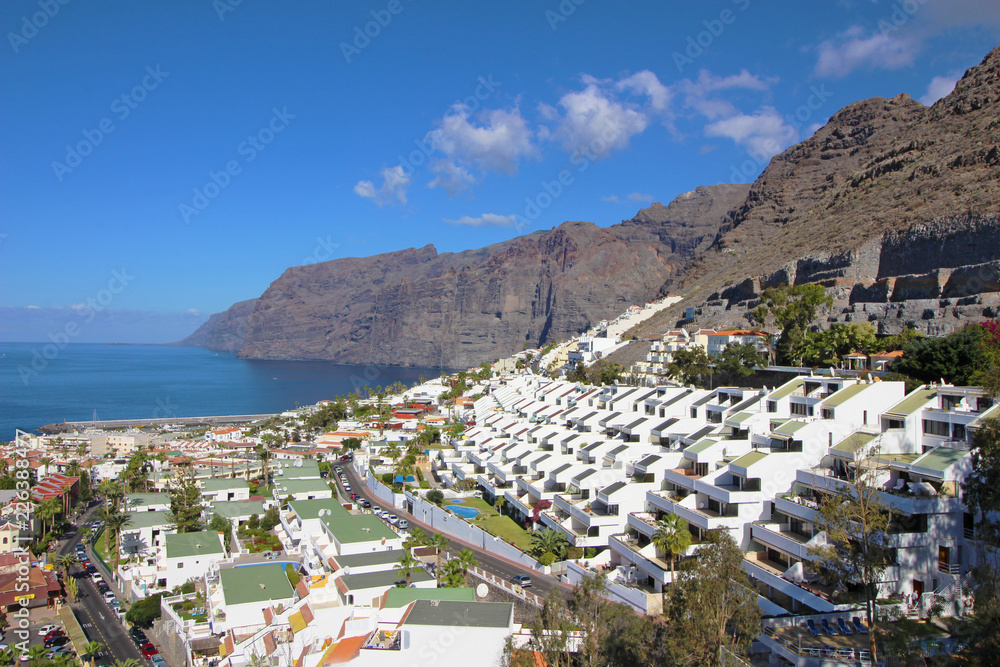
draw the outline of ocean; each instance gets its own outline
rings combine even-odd
[[[31,430],[52,422],[92,420],[96,411],[97,419],[165,418],[214,415],[274,413],[342,395],[364,386],[387,386],[398,381],[410,387],[421,376],[427,379],[440,376],[441,369],[341,365],[318,361],[266,361],[238,359],[233,355],[196,348],[148,345],[71,344],[62,349],[46,343],[0,343],[0,441],[13,440],[16,429]]]

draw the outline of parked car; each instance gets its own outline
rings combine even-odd
[[[394,515],[389,515],[385,518],[390,524],[394,526],[398,526],[399,519],[398,516]]]
[[[358,502],[361,507],[366,509],[371,508],[371,502],[366,499],[361,498]]]
[[[340,466],[336,466],[335,468],[335,472],[339,474],[343,473],[343,468]]]
[[[45,637],[49,633],[55,630],[60,629],[58,625],[49,624],[45,625],[38,629],[38,636]]]
[[[344,462],[352,460],[353,456],[353,455],[349,453],[340,457],[339,460],[340,462]]]
[[[531,587],[532,583],[531,578],[527,575],[520,574],[515,576],[511,578],[511,582],[524,588]]]
[[[150,643],[148,643],[139,648],[146,658],[150,658],[154,655],[158,654],[158,650]]]
[[[399,530],[408,530],[408,521],[405,519],[399,519],[398,526]]]
[[[158,654],[154,654],[150,659],[154,667],[168,667],[168,664],[162,656]]]
[[[49,632],[44,636],[44,641],[58,636],[65,636],[66,634],[64,630],[60,629],[56,629]]]
[[[376,515],[380,515],[382,511],[380,506],[375,505],[377,506],[372,506],[371,509],[372,513]]]
[[[352,492],[349,496],[351,500],[355,500],[359,497],[357,493],[356,492]]]
[[[45,641],[43,645],[47,648],[61,646],[69,643],[69,638],[64,636],[59,636]]]
[[[348,484],[345,483],[344,486],[344,490],[349,493],[352,491],[352,487]]]

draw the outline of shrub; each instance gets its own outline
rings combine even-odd
[[[421,489],[429,489],[430,487],[430,483],[426,481],[422,480],[421,480],[419,485]]]
[[[288,576],[289,581],[293,588],[298,584],[301,578],[291,563],[287,563],[285,567],[287,578]]]
[[[594,547],[586,547],[584,550],[584,558],[590,559],[596,557],[597,553],[597,549]]]
[[[425,497],[428,501],[436,504],[440,506],[444,500],[444,494],[439,490],[435,489],[428,492]]]
[[[384,473],[379,477],[383,483],[387,485],[392,484],[394,478],[392,473]]]
[[[556,555],[551,552],[547,552],[539,558],[539,563],[545,566],[551,565],[557,559]]]

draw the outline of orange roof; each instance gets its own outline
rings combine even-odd
[[[885,358],[900,358],[904,356],[904,352],[901,350],[895,350],[890,352],[885,352],[885,351],[877,353],[871,355],[872,357]]]
[[[767,336],[768,334],[762,331],[748,330],[742,330],[737,329],[733,330],[729,330],[717,331],[713,333],[709,332],[712,335],[745,336]]]
[[[354,659],[359,653],[367,638],[365,635],[343,639],[328,649],[319,664],[322,667],[327,665],[347,663]]]

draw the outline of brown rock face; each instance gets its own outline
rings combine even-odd
[[[252,299],[236,303],[224,312],[214,314],[200,327],[193,333],[177,344],[186,346],[201,347],[212,350],[233,353],[239,352],[242,347],[244,341],[248,319],[253,310],[256,303],[256,299]]]
[[[656,298],[662,285],[716,237],[727,212],[745,197],[749,185],[724,185],[698,189],[679,197],[667,207],[655,204],[632,219],[606,229],[587,222],[568,222],[550,231],[538,232],[485,248],[457,253],[438,253],[433,246],[290,268],[256,300],[251,314],[230,311],[205,325],[186,342],[230,340],[216,329],[224,324],[227,332],[238,331],[241,317],[246,334],[238,353],[244,358],[329,360],[340,363],[461,367],[475,365],[522,349],[577,334],[598,321],[620,314],[627,306]]]
[[[642,326],[644,333],[676,323],[684,310],[694,306],[698,325],[746,324],[744,317],[762,287],[775,282],[820,283],[832,289],[836,308],[829,321],[871,320],[890,333],[912,324],[938,334],[995,312],[995,265],[1000,253],[1000,47],[989,54],[982,64],[969,70],[950,95],[928,108],[904,95],[890,99],[876,98],[846,106],[812,137],[776,156],[751,188],[746,201],[734,210],[710,252],[701,253],[668,288],[686,300]]]

